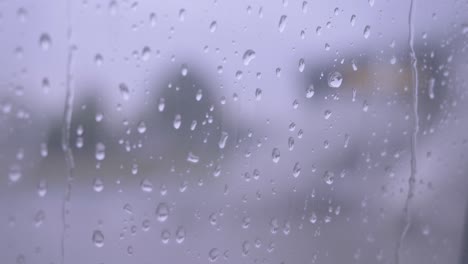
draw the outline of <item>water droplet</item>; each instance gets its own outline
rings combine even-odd
[[[187,161],[194,164],[198,163],[200,158],[191,152],[190,151],[187,157]]]
[[[9,179],[12,183],[16,183],[17,182],[22,178],[22,174],[21,167],[19,165],[13,164],[15,165],[11,165],[9,171],[8,175]]]
[[[47,180],[45,179],[41,179],[38,184],[37,187],[37,192],[39,197],[44,197],[47,193]]]
[[[366,100],[364,100],[363,103],[362,109],[365,113],[366,111],[367,113],[369,106]]]
[[[353,14],[351,17],[350,22],[352,27],[353,26],[354,26],[356,22],[356,15]]]
[[[368,2],[371,8],[372,6],[373,8],[375,1],[375,0],[368,0]]]
[[[217,23],[216,21],[212,21],[210,24],[209,29],[211,33],[214,33],[215,32],[217,27]]]
[[[157,15],[155,13],[151,13],[149,16],[150,25],[151,27],[155,27],[157,22]]]
[[[294,139],[293,137],[289,137],[288,140],[288,148],[291,152],[294,148],[294,142],[295,144]]]
[[[333,184],[334,180],[334,173],[333,173],[329,171],[325,171],[323,175],[323,180],[329,185]]]
[[[215,262],[218,258],[220,254],[220,252],[217,248],[213,248],[209,251],[208,256],[208,258],[210,262]]]
[[[35,214],[34,219],[34,223],[36,227],[39,227],[44,222],[45,218],[45,214],[43,210],[40,210]]]
[[[338,88],[341,86],[343,79],[342,74],[336,71],[331,73],[330,73],[328,77],[328,86],[332,88]]]
[[[396,65],[397,60],[395,56],[392,56],[390,60],[390,64],[394,65],[395,63]]]
[[[167,204],[163,202],[161,203],[159,203],[156,209],[156,213],[157,219],[159,222],[164,222],[168,219],[169,213],[169,208]]]
[[[120,83],[119,86],[119,90],[122,97],[125,101],[129,100],[130,92],[128,86],[124,83]]]
[[[173,122],[173,126],[176,130],[180,128],[182,119],[181,120],[181,116],[180,114],[176,114]]]
[[[102,143],[100,142],[96,144],[95,149],[95,156],[96,160],[101,161],[105,159],[105,145]]]
[[[370,35],[370,31],[371,29],[369,25],[366,25],[363,32],[363,35],[365,39],[368,39]]]
[[[47,157],[48,155],[48,148],[46,143],[41,143],[40,146],[40,153],[41,157]]]
[[[250,245],[249,241],[244,241],[242,244],[242,252],[243,256],[247,256],[249,253],[250,249]]]
[[[52,45],[52,41],[50,37],[47,33],[44,33],[40,35],[39,41],[40,47],[43,49],[41,50],[47,51],[50,47]]]
[[[142,60],[147,61],[150,59],[151,55],[151,49],[149,47],[145,46],[142,50]]]
[[[255,59],[256,55],[255,51],[254,51],[250,49],[249,49],[245,51],[243,57],[243,62],[245,66],[248,66],[250,62],[254,59]]]
[[[324,118],[327,119],[329,119],[332,113],[330,110],[325,110],[324,114]]]
[[[299,162],[296,162],[293,168],[293,177],[297,178],[300,174],[301,172],[301,168]]]
[[[299,61],[298,66],[299,72],[303,72],[305,68],[305,61],[302,57]]]
[[[168,244],[171,234],[169,230],[166,229],[162,231],[161,234],[161,239],[162,243],[167,244]]]
[[[279,32],[283,32],[285,29],[287,21],[287,17],[286,15],[282,15],[280,18],[278,25]]]
[[[179,19],[182,23],[185,19],[185,15],[186,11],[185,9],[180,9],[179,12]]]
[[[188,71],[188,66],[186,64],[182,64],[181,67],[181,75],[185,77],[186,75],[187,77]]]
[[[310,215],[309,219],[310,223],[315,224],[317,221],[317,216],[314,212]]]
[[[185,229],[181,226],[179,226],[176,230],[175,237],[176,235],[176,242],[180,244],[184,242],[186,234]]]
[[[93,182],[93,187],[94,191],[99,192],[100,192],[104,189],[104,185],[103,182],[100,177],[96,177]]]
[[[224,149],[228,138],[229,136],[229,134],[227,132],[223,131],[221,133],[220,139],[218,143],[218,147],[221,149]]]
[[[17,11],[17,15],[18,19],[22,22],[26,22],[27,18],[27,16],[28,14],[26,9],[22,7],[20,7]]]
[[[92,240],[95,246],[99,248],[103,247],[104,245],[104,237],[103,233],[99,230],[95,230],[92,235]]]
[[[159,112],[163,112],[165,108],[165,100],[164,98],[160,98],[159,101],[158,106],[158,110]]]
[[[280,159],[280,152],[278,148],[274,148],[272,151],[272,159],[274,163],[278,163]]]
[[[140,187],[142,191],[148,193],[152,192],[153,188],[153,184],[152,183],[149,179],[145,178],[141,180]]]
[[[141,134],[145,133],[147,128],[146,129],[146,125],[144,121],[140,121],[137,126],[137,131]]]
[[[100,54],[96,54],[94,58],[94,61],[97,66],[101,66],[103,62],[103,56]]]
[[[435,97],[434,93],[435,81],[436,81],[435,78],[430,78],[429,80],[428,89],[429,93],[429,97],[430,99],[434,99]]]
[[[308,88],[306,90],[306,98],[310,99],[311,98],[314,96],[315,92],[313,84],[310,84]]]
[[[259,88],[257,88],[255,92],[255,97],[257,101],[260,101],[262,96],[262,90]]]

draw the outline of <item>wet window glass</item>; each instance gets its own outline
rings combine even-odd
[[[87,263],[387,263],[468,263],[468,173],[468,1],[310,0],[181,0],[161,1],[139,0],[22,1],[4,0],[0,4],[0,151],[0,263],[35,263],[60,264]]]

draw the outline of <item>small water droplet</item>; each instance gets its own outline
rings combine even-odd
[[[301,168],[299,162],[296,162],[293,168],[293,177],[297,178],[300,174],[301,172]]]
[[[103,233],[99,230],[95,230],[92,235],[92,240],[95,246],[99,248],[103,247],[104,245],[104,237]]]
[[[94,61],[97,66],[101,66],[103,62],[103,56],[100,54],[96,54],[94,58]]]
[[[188,71],[188,66],[186,64],[182,64],[181,67],[181,75],[185,77],[186,75],[187,77]]]
[[[323,180],[329,185],[333,184],[334,180],[334,173],[333,173],[329,171],[325,171],[323,175]]]
[[[369,25],[366,25],[363,32],[363,35],[365,39],[368,39],[370,35],[371,31],[370,32],[371,28]]]
[[[217,248],[213,248],[209,251],[208,256],[208,258],[210,262],[215,262],[218,258],[220,254],[220,252]]]
[[[147,128],[146,129],[146,125],[144,121],[140,121],[137,126],[137,131],[141,134],[145,133]]]
[[[282,15],[280,18],[278,25],[278,28],[280,33],[284,31],[286,26],[287,21],[287,17],[286,15]]]
[[[168,219],[169,215],[169,208],[167,204],[163,202],[161,203],[159,203],[156,209],[156,213],[157,219],[159,222],[164,222]]]
[[[356,22],[356,15],[353,14],[350,19],[351,26],[354,26]]]
[[[17,182],[22,178],[22,174],[21,167],[18,165],[15,164],[10,166],[8,175],[9,179],[12,183],[16,183]]]
[[[210,24],[209,29],[211,33],[214,33],[216,31],[217,27],[217,23],[216,21],[212,21]]]
[[[175,236],[176,238],[176,242],[180,244],[184,242],[186,234],[185,229],[181,226],[179,226],[176,230]]]
[[[200,158],[191,152],[189,152],[187,157],[187,161],[191,163],[195,164],[199,162]]]
[[[243,57],[243,62],[245,66],[248,66],[250,62],[254,59],[255,59],[256,55],[255,51],[254,51],[250,49],[249,49],[245,51]]]
[[[128,86],[124,83],[120,83],[119,86],[119,90],[122,97],[125,101],[128,101],[130,96],[130,92]]]
[[[326,120],[330,118],[332,114],[333,113],[329,110],[325,110],[324,115],[324,117]]]
[[[165,100],[164,98],[160,98],[159,101],[158,106],[158,110],[159,112],[163,112],[165,108]]]
[[[96,144],[95,149],[95,156],[96,160],[101,161],[105,159],[105,145],[102,143],[100,142]]]
[[[171,234],[169,230],[166,229],[162,231],[161,234],[161,240],[163,244],[168,244]]]
[[[103,182],[100,177],[96,177],[93,182],[93,187],[94,191],[99,192],[100,192],[104,189],[104,185]]]
[[[145,178],[141,180],[140,187],[142,191],[148,193],[152,192],[153,188],[153,184],[152,183],[149,179]]]
[[[40,35],[39,41],[40,47],[43,49],[41,50],[47,51],[50,47],[52,45],[52,41],[50,37],[47,33],[44,33]]]
[[[305,61],[302,57],[299,61],[298,66],[299,72],[303,72],[305,68]]]
[[[435,97],[434,90],[435,84],[435,80],[436,82],[435,78],[430,78],[429,81],[428,88],[429,94],[428,92],[429,96],[430,99],[434,99]]]
[[[308,88],[306,90],[306,98],[310,99],[311,98],[314,96],[315,92],[313,84],[310,84]]]
[[[221,133],[220,140],[218,142],[218,146],[220,149],[224,149],[228,138],[229,136],[229,134],[227,132],[223,131]]]
[[[336,71],[331,73],[330,73],[328,77],[328,86],[332,88],[338,88],[341,86],[343,79],[342,74]]]
[[[182,121],[181,116],[180,114],[176,114],[173,122],[173,126],[176,130],[180,128],[181,124]]]
[[[185,19],[185,15],[186,11],[185,9],[180,9],[179,12],[179,19],[182,23]]]
[[[147,46],[145,46],[142,50],[142,60],[147,61],[150,59],[151,55],[151,49]]]
[[[272,159],[274,163],[278,163],[280,159],[280,152],[278,148],[274,148],[272,151]]]
[[[45,179],[41,179],[38,184],[37,187],[37,192],[39,197],[44,197],[47,193],[47,180]]]

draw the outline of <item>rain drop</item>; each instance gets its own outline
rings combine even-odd
[[[331,73],[330,73],[328,77],[328,86],[331,88],[338,88],[341,86],[343,79],[342,74],[336,71]]]

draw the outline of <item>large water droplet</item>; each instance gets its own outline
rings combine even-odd
[[[216,21],[212,21],[210,24],[209,29],[211,33],[215,32],[217,27],[217,23]]]

